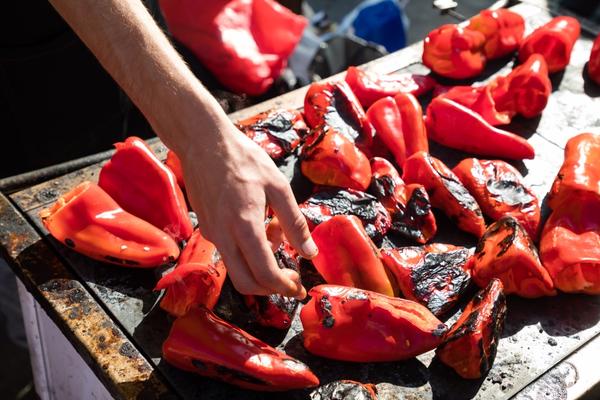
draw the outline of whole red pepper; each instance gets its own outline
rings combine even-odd
[[[266,391],[281,391],[313,387],[319,385],[319,380],[305,364],[275,349],[244,331],[222,320],[205,308],[198,308],[192,310],[184,316],[176,319],[167,338],[162,347],[163,357],[168,363],[178,368],[239,386],[248,389]]]
[[[540,220],[540,207],[538,199],[532,190],[523,183],[523,177],[512,165],[500,160],[479,160],[475,158],[469,158],[460,162],[453,170],[460,180],[476,200],[485,215],[494,220],[498,220],[505,215],[512,215],[535,241],[537,239]]]
[[[507,9],[502,9],[492,10],[486,9],[469,19],[465,28],[471,30],[477,31],[481,33],[485,36],[485,44],[483,48],[484,53],[487,59],[493,59],[505,56],[517,50],[523,38],[525,27],[525,23],[523,17],[516,13]]]
[[[419,151],[429,152],[427,132],[423,117],[423,112],[421,106],[416,98],[411,94],[405,93],[401,93],[393,97],[399,109],[402,121],[402,131],[405,143],[406,151],[406,158]]]
[[[310,289],[309,294],[313,298],[302,308],[300,316],[304,330],[302,335],[304,346],[309,352],[324,357],[343,361],[366,362],[395,361],[408,359],[432,349],[439,345],[447,327],[433,315],[427,308],[413,301],[386,296],[375,292],[342,286],[321,285]]]
[[[165,164],[171,171],[175,176],[178,184],[183,192],[185,193],[185,184],[183,176],[183,171],[180,159],[174,151],[168,150],[166,159],[165,160]]]
[[[403,180],[409,183],[418,183],[424,186],[430,196],[432,205],[443,210],[446,215],[457,224],[459,228],[476,236],[480,237],[485,231],[485,223],[478,203],[462,184],[458,178],[444,163],[424,152],[419,152],[410,157],[403,166]]]
[[[459,79],[471,78],[480,74],[486,66],[486,59],[484,54],[485,36],[481,33],[477,31],[463,28],[454,24],[446,24],[430,32],[424,41],[424,47],[422,59],[424,64],[436,73],[442,76],[450,78]]]
[[[394,96],[400,93],[409,93],[415,96],[419,96],[432,90],[435,84],[435,80],[428,75],[419,75],[407,73],[383,74],[378,74],[366,71],[356,67],[352,66],[346,70],[345,80],[361,103],[363,107],[367,108],[379,99],[390,96]]]
[[[589,77],[595,82],[600,85],[600,33],[594,41],[589,60],[587,67]]]
[[[580,34],[580,23],[574,18],[566,16],[560,16],[554,18],[546,24],[538,28],[523,40],[519,50],[519,61],[523,63],[534,53],[542,54],[547,63],[549,72],[552,73],[562,70],[569,64],[571,53],[574,45]]]
[[[350,140],[332,128],[317,128],[308,136],[301,153],[301,170],[304,176],[316,184],[361,190],[365,192],[370,182],[371,172],[368,159]]]
[[[498,110],[495,100],[493,97],[490,85],[483,86],[456,86],[451,88],[439,96],[451,100],[468,108],[478,114],[489,124],[493,126],[507,124],[511,122],[512,115],[507,112],[502,112]]]
[[[457,321],[447,333],[442,344],[436,350],[436,354],[440,361],[452,368],[462,377],[466,379],[478,379],[486,375],[492,366],[497,352],[497,348],[504,325],[507,308],[502,283],[497,279],[492,279],[487,287],[478,292],[466,307]]]
[[[354,216],[338,215],[318,225],[312,232],[312,236],[319,250],[319,254],[312,260],[315,267],[327,283],[361,288],[392,296],[396,293],[394,288],[379,258],[379,251],[367,234],[360,220]]]
[[[564,161],[554,181],[548,197],[548,204],[550,208],[555,209],[561,208],[563,203],[567,204],[575,202],[583,195],[590,195],[600,199],[600,135],[589,133],[582,133],[570,139],[567,143],[564,152]]]
[[[510,216],[504,216],[490,226],[478,243],[474,256],[470,259],[468,267],[471,271],[474,282],[481,288],[486,287],[493,278],[501,279],[506,294],[516,294],[522,297],[533,298],[544,296],[552,296],[556,294],[552,280],[548,272],[541,264],[536,248],[524,229],[520,225],[517,220]]]
[[[125,210],[151,223],[169,234],[178,241],[187,239],[191,236],[193,229],[188,213],[188,209],[182,192],[177,183],[177,178],[154,154],[144,141],[136,137],[128,137],[124,143],[115,143],[116,151],[110,160],[102,167],[99,177],[99,185]]]
[[[402,117],[397,105],[393,98],[389,97],[385,97],[375,102],[367,111],[367,115],[369,120],[376,131],[376,137],[380,139],[395,158],[397,163],[402,164],[406,158],[406,144],[403,130]]]
[[[491,125],[477,113],[458,103],[442,96],[434,99],[427,108],[427,129],[429,138],[447,147],[483,156],[488,156],[512,159],[533,159],[535,154],[533,147],[523,138],[510,132],[496,128]]]
[[[85,181],[57,200],[51,207],[40,212],[41,221],[53,237],[77,252],[98,260],[128,267],[153,267],[175,261],[179,255],[179,248],[169,235],[147,222],[123,210],[107,193],[94,183]]]

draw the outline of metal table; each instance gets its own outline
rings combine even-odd
[[[0,198],[0,245],[14,272],[112,395],[117,398],[257,399],[281,398],[282,394],[248,392],[175,369],[161,360],[160,347],[168,332],[170,321],[165,312],[155,306],[159,294],[151,292],[160,271],[126,269],[94,261],[77,254],[48,237],[39,220],[38,213],[67,191],[84,180],[96,180],[102,162]],[[436,360],[431,352],[405,362],[370,364],[341,363],[312,356],[303,349],[299,337],[300,326],[297,318],[279,347],[304,361],[319,375],[323,383],[338,379],[351,379],[377,384],[381,399],[417,398],[434,399],[577,398],[598,388],[600,373],[592,364],[600,349],[600,297],[562,294],[556,297],[531,300],[509,297],[507,323],[499,345],[495,364],[487,377],[477,381],[462,380]],[[575,47],[570,64],[566,71],[552,76],[554,92],[542,117],[528,120],[517,118],[509,128],[525,136],[536,150],[536,159],[516,164],[540,199],[544,198],[562,162],[563,149],[568,138],[580,132],[600,127],[600,89],[586,78],[585,67],[591,47],[591,36],[584,32]],[[383,73],[398,71],[426,72],[420,61],[422,47],[420,43],[365,65],[367,69]],[[302,107],[306,87],[232,114],[230,118],[237,120],[272,107]],[[548,11],[531,4],[519,4],[513,8],[525,17],[529,31],[550,19]],[[460,244],[474,245],[474,240],[461,233],[436,212],[441,230],[437,240]],[[497,74],[506,74],[512,68],[512,58],[490,63],[480,80],[484,81]],[[452,166],[467,155],[432,144],[432,153]],[[309,398],[309,391],[294,391],[284,395],[292,400]],[[164,157],[166,148],[155,139],[150,143],[159,156]],[[290,177],[298,175],[292,162],[280,166]]]

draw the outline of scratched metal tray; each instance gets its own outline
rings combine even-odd
[[[600,332],[600,297],[561,294],[557,297],[529,300],[512,297],[508,298],[508,316],[494,365],[487,377],[474,381],[463,380],[436,360],[432,351],[405,362],[370,364],[336,362],[312,356],[303,349],[300,336],[301,326],[297,317],[285,338],[277,343],[278,347],[309,365],[324,383],[339,379],[350,379],[377,384],[380,399],[420,398],[425,399],[501,399],[510,398],[557,363]],[[269,394],[246,391],[175,369],[161,360],[161,344],[167,336],[171,320],[157,305],[159,294],[152,291],[160,271],[124,269],[90,260],[49,239],[52,245],[66,263],[95,296],[97,300],[129,336],[132,342],[163,376],[177,395],[189,399],[249,399],[282,398],[282,394]],[[600,88],[589,81],[584,70],[591,47],[591,37],[584,33],[576,45],[568,69],[552,77],[554,91],[542,117],[529,120],[517,118],[509,129],[526,136],[536,151],[536,158],[515,164],[521,171],[540,199],[544,198],[562,161],[564,143],[578,132],[600,128]],[[40,231],[46,234],[37,216],[38,212],[81,181],[97,179],[99,164],[14,194],[11,198],[20,210],[28,215]],[[373,69],[385,72],[396,70],[425,72],[419,61],[422,47],[419,43],[372,64]],[[476,245],[473,239],[461,233],[437,211],[440,232],[434,240],[471,246]],[[305,89],[240,112],[237,116],[247,115],[275,106],[301,106]],[[526,18],[528,29],[542,24],[550,18],[548,12],[534,6],[522,4],[513,8]],[[280,167],[290,179],[299,199],[306,195],[303,179],[298,173],[293,156]],[[452,166],[467,155],[432,144],[432,153]],[[504,59],[490,64],[481,80],[486,80],[496,74],[504,74],[511,70],[513,59]],[[311,391],[295,391],[285,395],[291,399],[307,399]],[[157,141],[151,145],[160,156],[164,156],[165,148]],[[70,318],[86,318],[86,310],[82,309]]]

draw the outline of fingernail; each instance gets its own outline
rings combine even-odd
[[[300,294],[295,296],[295,300],[296,299],[300,301],[301,301],[305,299],[307,295],[306,288],[305,290],[304,286],[300,286],[301,290],[301,292]]]
[[[318,253],[318,249],[313,239],[309,237],[301,246],[301,250],[303,257],[310,259],[314,258]]]

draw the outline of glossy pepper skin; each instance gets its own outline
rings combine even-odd
[[[348,380],[340,380],[338,381],[334,381],[321,386],[310,393],[310,400],[377,400],[377,387],[372,384],[364,384],[359,382]]]
[[[165,160],[165,164],[171,171],[175,176],[178,184],[183,192],[185,193],[185,184],[183,176],[183,171],[180,159],[174,151],[168,150],[166,159]]]
[[[480,32],[464,28],[454,24],[446,24],[430,32],[424,41],[424,49],[422,59],[423,63],[433,71],[438,74],[447,78],[460,79],[472,78],[481,74],[486,64],[486,59],[484,54],[485,36]]]
[[[296,110],[278,109],[274,109],[256,115],[236,123],[238,129],[260,146],[272,159],[277,160],[288,155],[299,145],[300,141],[308,132],[308,128],[300,112]]]
[[[384,74],[377,74],[373,72],[369,72],[353,66],[347,69],[345,77],[346,82],[359,100],[363,107],[367,108],[379,99],[390,96],[394,96],[400,93],[409,93],[415,96],[419,96],[432,90],[435,84],[435,80],[428,75],[419,75],[406,73]]]
[[[321,285],[310,289],[309,294],[312,298],[302,309],[300,315],[303,327],[303,346],[310,352],[319,356],[337,360],[359,362],[379,362],[405,360],[428,351],[439,345],[447,327],[433,315],[427,308],[413,301],[386,296],[378,293],[349,287],[330,285]]]
[[[154,154],[144,141],[136,137],[128,137],[126,141],[115,144],[116,151],[112,157],[102,168],[99,175],[99,185],[125,210],[149,222],[168,233],[177,241],[186,240],[191,236],[193,228],[188,215],[188,210],[183,193],[177,183],[177,178]]]
[[[437,348],[436,353],[441,362],[454,369],[458,375],[466,379],[478,379],[486,375],[492,366],[497,352],[497,348],[504,325],[507,308],[501,280],[493,279],[485,289],[480,290],[466,307],[457,321],[448,332],[444,339],[444,343]]]
[[[544,266],[548,271],[556,288],[562,291],[572,293],[600,294],[600,204],[596,196],[582,195],[572,200],[578,204],[564,203],[552,212],[545,225],[541,236],[540,249],[541,260]]]
[[[500,160],[481,160],[474,158],[468,158],[461,162],[452,170],[476,200],[484,214],[493,220],[497,220],[506,214],[515,218],[527,232],[532,239],[537,240],[540,221],[540,207],[538,199],[532,189],[524,184],[522,175],[512,165]]]
[[[399,165],[402,165],[407,156],[406,144],[403,130],[402,117],[397,105],[393,98],[389,97],[385,97],[375,102],[367,111],[367,115],[369,120],[377,132],[377,137],[382,141],[385,146],[392,154]]]
[[[512,117],[511,113],[499,111],[492,93],[490,85],[483,86],[456,86],[451,88],[440,96],[441,97],[455,102],[473,111],[480,116],[489,124],[494,126],[507,124],[511,122]]]
[[[541,264],[536,248],[524,229],[520,225],[517,220],[510,216],[505,216],[490,226],[477,245],[474,256],[470,259],[468,267],[471,271],[474,282],[481,288],[486,287],[492,279],[496,278],[502,281],[505,294],[515,294],[522,297],[531,298],[546,296],[552,296],[556,294],[554,285],[548,272]]]
[[[147,222],[123,210],[107,193],[94,183],[87,181],[80,184],[58,199],[51,207],[39,213],[45,227],[53,237],[77,252],[97,260],[129,267],[154,267],[175,261],[179,255],[179,248],[169,235]]]
[[[207,309],[201,307],[192,310],[184,316],[176,319],[172,326],[168,337],[162,347],[163,357],[168,363],[178,368],[232,384],[248,389],[266,391],[281,391],[313,387],[319,384],[318,378],[301,362],[275,349],[244,331],[220,319]]]
[[[480,115],[468,108],[452,100],[442,96],[434,99],[427,108],[427,130],[429,138],[445,146],[455,149],[479,155],[512,159],[533,159],[535,155],[533,147],[523,138],[510,132],[493,127]]]
[[[301,155],[301,170],[304,176],[316,184],[354,189],[364,191],[369,187],[371,172],[368,159],[350,140],[332,128],[317,128],[308,137],[303,147]]]
[[[391,216],[392,221],[390,229],[402,235],[419,243],[425,243],[431,239],[437,231],[437,227],[428,194],[423,186],[419,184],[406,185],[393,165],[385,159],[374,156],[371,160],[371,167],[373,174],[369,191],[380,201]]]
[[[569,139],[565,147],[563,163],[554,181],[548,197],[548,205],[554,210],[559,209],[564,202],[575,201],[583,195],[590,195],[600,199],[600,135],[589,133],[583,133]]]
[[[600,33],[594,41],[589,60],[587,67],[589,77],[597,84],[600,85]]]
[[[419,151],[429,152],[427,132],[423,117],[423,112],[420,104],[413,94],[401,93],[393,97],[400,112],[402,123],[402,129],[406,150],[406,158]]]
[[[507,9],[501,9],[493,10],[485,9],[475,16],[469,19],[465,29],[477,31],[481,33],[485,36],[485,43],[483,47],[483,51],[487,59],[496,59],[507,55],[517,50],[523,38],[525,27],[525,23],[523,17],[516,13]]]
[[[479,237],[485,232],[485,223],[481,210],[477,202],[460,181],[456,175],[441,161],[424,152],[419,152],[410,157],[403,166],[403,180],[408,183],[417,183],[423,185],[429,194],[432,206],[439,208],[452,220],[457,224],[460,229]]]
[[[332,218],[316,227],[311,234],[319,250],[319,254],[312,260],[317,270],[329,284],[341,285],[355,287],[373,291],[391,296],[395,294],[394,288],[379,258],[379,252],[377,248],[368,236],[362,225],[361,220],[354,216],[339,215]]]
[[[163,276],[156,285],[155,290],[167,290],[160,303],[160,307],[174,316],[182,316],[194,307],[200,305],[212,310],[218,301],[226,276],[226,269],[214,245],[203,237],[197,229],[192,235],[181,253],[177,265],[174,270]]]
[[[435,243],[421,247],[404,247],[396,249],[382,249],[381,254],[382,260],[387,269],[393,274],[402,294],[406,299],[415,301],[425,306],[436,316],[441,316],[455,306],[469,285],[470,281],[470,274],[464,267],[471,255],[471,251],[463,247]]]
[[[552,73],[562,70],[568,65],[573,47],[576,41],[579,37],[581,28],[579,22],[574,18],[566,16],[560,16],[554,18],[546,24],[538,28],[523,40],[519,50],[519,61],[523,63],[534,53],[538,53],[542,55],[547,63],[549,72]]]

